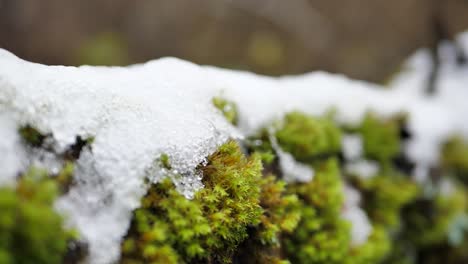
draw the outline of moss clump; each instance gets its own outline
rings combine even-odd
[[[468,142],[465,142],[460,136],[455,136],[450,139],[444,146],[442,150],[441,162],[443,169],[452,174],[461,180],[465,185],[468,184]]]
[[[381,120],[374,115],[369,113],[365,117],[358,131],[361,133],[363,140],[363,148],[365,157],[385,163],[389,161],[400,153],[401,148],[400,133],[400,123],[398,119],[393,119]]]
[[[419,189],[417,185],[404,176],[395,173],[393,174],[382,174],[366,179],[360,178],[354,179],[355,184],[364,196],[364,208],[369,216],[374,222],[391,229],[400,227],[401,209],[416,198],[419,192]]]
[[[312,117],[299,112],[291,112],[285,116],[282,126],[277,130],[276,135],[278,142],[284,150],[290,153],[298,160],[308,162],[315,159],[319,156],[336,154],[340,151],[341,145],[341,132],[330,120],[317,118]]]
[[[453,224],[456,217],[463,215],[466,210],[466,195],[462,190],[458,189],[448,195],[444,194],[438,194],[430,199],[426,198],[422,198],[411,204],[405,208],[404,215],[405,223],[406,227],[405,234],[408,240],[409,240],[417,246],[421,248],[439,244],[447,241],[451,225]]]
[[[290,260],[294,263],[343,263],[348,254],[350,239],[350,224],[345,220],[341,218],[341,210],[343,202],[343,196],[342,185],[338,163],[336,159],[331,158],[314,166],[316,173],[313,180],[310,183],[290,185],[289,189],[292,193],[296,193],[300,200],[302,218],[297,228],[292,235],[287,236],[284,241],[284,246]]]
[[[249,239],[239,249],[236,258],[238,263],[288,263],[283,259],[280,241],[283,235],[292,233],[295,229],[301,217],[299,202],[296,194],[286,194],[286,183],[278,180],[272,175],[264,177],[261,181],[261,193],[260,204],[263,209],[263,213],[261,217],[261,223],[250,231]]]
[[[59,192],[56,182],[48,177],[46,172],[35,169],[30,169],[26,174],[22,175],[15,188],[5,187],[0,187],[0,263],[24,264],[35,263],[62,263],[64,255],[67,249],[67,241],[73,237],[72,233],[63,229],[63,220],[61,216],[54,211],[53,206],[54,201]]]
[[[213,105],[219,110],[221,111],[221,112],[227,120],[229,122],[234,125],[236,125],[238,121],[238,115],[237,106],[232,102],[225,99],[221,97],[214,97],[212,100]]]
[[[229,142],[220,147],[216,153],[209,157],[209,163],[201,169],[204,175],[203,180],[205,188],[196,193],[194,200],[188,200],[177,192],[171,182],[167,180],[151,187],[148,193],[142,200],[142,207],[136,211],[130,231],[122,246],[123,255],[122,263],[153,263],[204,262],[217,262],[226,263],[230,262],[237,246],[248,237],[248,227],[257,225],[261,222],[262,210],[259,204],[260,200],[261,162],[257,156],[245,157],[236,142]]]
[[[261,179],[261,195],[260,204],[264,211],[261,220],[261,224],[258,230],[258,238],[262,244],[267,245],[279,246],[279,235],[283,232],[290,233],[294,231],[301,217],[298,198],[295,194],[286,194],[286,183],[283,181],[277,181],[273,175]]]

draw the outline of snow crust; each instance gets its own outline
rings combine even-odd
[[[351,80],[343,76],[320,72],[276,78],[194,64],[173,58],[166,58],[127,67],[81,67],[47,66],[23,61],[7,51],[0,49],[0,149],[2,171],[0,177],[0,184],[10,183],[22,168],[24,150],[14,132],[19,125],[30,124],[41,132],[52,135],[54,153],[61,153],[75,142],[78,135],[81,139],[94,138],[92,144],[83,150],[76,164],[75,184],[69,192],[56,203],[57,209],[68,217],[68,224],[77,228],[90,246],[90,263],[110,263],[119,258],[119,244],[129,225],[132,210],[139,206],[139,201],[146,191],[145,178],[155,183],[165,177],[171,177],[180,192],[190,199],[195,191],[203,187],[195,168],[229,138],[239,139],[251,135],[293,109],[320,116],[333,108],[336,112],[336,121],[345,124],[358,124],[370,109],[383,118],[398,113],[408,113],[408,127],[413,137],[404,148],[409,158],[416,163],[415,177],[423,182],[430,166],[437,162],[440,145],[450,136],[456,133],[468,137],[468,105],[465,101],[468,96],[468,67],[456,64],[453,46],[444,45],[441,70],[436,81],[437,93],[430,97],[424,92],[432,65],[428,51],[422,50],[409,59],[402,72],[390,84],[390,89],[366,82]],[[212,105],[211,99],[220,94],[236,103],[239,113],[239,127],[234,129]],[[172,168],[171,172],[159,167],[158,160],[163,153],[169,156]],[[292,171],[297,171],[297,163],[285,153],[277,149],[283,163],[294,164]],[[349,217],[356,226],[363,221],[361,213],[350,213]],[[366,232],[364,227],[362,232],[353,231],[353,240],[360,244]],[[297,173],[290,173],[290,180],[303,181]],[[468,51],[468,41],[460,41],[460,45]]]

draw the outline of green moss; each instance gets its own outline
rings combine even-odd
[[[260,200],[261,162],[257,156],[245,157],[236,142],[229,142],[219,148],[217,152],[209,157],[209,163],[200,169],[203,173],[203,181],[205,188],[196,193],[194,200],[188,200],[177,192],[171,182],[167,180],[151,187],[148,193],[142,201],[142,207],[136,211],[130,231],[122,246],[123,254],[122,263],[174,263],[179,262],[210,261],[226,263],[230,262],[237,246],[248,237],[248,227],[259,225],[261,221],[262,210],[259,204]]]
[[[301,205],[302,218],[297,228],[292,235],[286,236],[284,243],[284,247],[290,260],[294,263],[342,263],[348,254],[350,239],[350,224],[340,217],[343,200],[342,184],[337,159],[331,158],[314,166],[316,173],[313,180],[310,183],[290,185],[289,189],[292,193],[296,193],[299,197]]]
[[[395,173],[393,174],[382,174],[366,179],[360,178],[354,179],[356,185],[363,195],[363,206],[369,216],[374,222],[391,229],[400,227],[401,210],[403,207],[415,199],[419,193],[419,189],[417,185],[404,176]]]
[[[455,176],[460,179],[463,183],[468,184],[468,142],[464,141],[460,136],[453,137],[443,146],[441,158],[442,167],[447,171]]]
[[[238,115],[237,106],[232,102],[225,99],[221,97],[214,97],[212,100],[213,105],[218,109],[219,109],[224,116],[227,120],[229,122],[233,124],[234,125],[236,125],[238,121]]]
[[[331,120],[312,117],[299,112],[291,112],[285,116],[281,127],[277,130],[276,135],[279,143],[284,150],[292,154],[298,161],[310,161],[320,155],[331,155],[336,154],[340,151],[341,145],[341,133],[337,126],[334,125]]]
[[[258,239],[265,245],[270,245],[279,246],[279,235],[282,233],[290,233],[294,231],[297,226],[301,216],[299,209],[299,205],[298,197],[294,194],[286,194],[285,191],[286,183],[282,181],[277,181],[274,176],[269,176],[261,179],[261,196],[260,205],[265,210],[261,218],[261,224],[258,230]]]
[[[72,233],[63,229],[63,218],[53,210],[53,204],[59,192],[56,182],[48,177],[46,172],[35,169],[31,169],[19,179],[15,188],[5,187],[0,187],[0,263],[24,264],[35,263],[62,263],[63,258],[67,248],[67,241],[73,237]]]
[[[464,214],[466,210],[466,195],[463,190],[458,189],[448,195],[439,194],[430,199],[426,198],[422,198],[409,205],[405,210],[404,215],[406,230],[405,230],[407,238],[419,247],[425,247],[442,243],[447,241],[448,239],[450,229],[457,217]]]
[[[398,155],[401,149],[400,134],[400,122],[398,118],[393,119],[381,120],[371,113],[367,114],[358,130],[361,134],[363,139],[363,148],[365,156],[370,159],[374,159],[381,162],[387,162]]]
[[[280,241],[282,236],[286,234],[291,234],[295,229],[301,217],[300,206],[297,196],[294,194],[286,194],[286,183],[278,180],[272,175],[264,177],[261,181],[261,193],[260,204],[263,209],[263,213],[261,217],[261,223],[250,231],[249,237],[238,251],[236,258],[238,263],[288,263],[283,259]]]

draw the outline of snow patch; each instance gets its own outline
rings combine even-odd
[[[369,220],[367,215],[364,211],[359,205],[361,197],[359,192],[355,189],[348,185],[344,185],[344,204],[342,212],[342,217],[347,220],[351,223],[351,242],[353,246],[358,246],[364,244],[367,240],[372,231],[372,225]]]

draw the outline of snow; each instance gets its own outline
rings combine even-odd
[[[94,138],[93,142],[83,150],[76,164],[75,184],[67,194],[59,199],[56,208],[68,217],[68,224],[77,228],[90,246],[89,263],[110,263],[119,258],[119,244],[129,225],[132,211],[139,206],[139,200],[146,192],[145,177],[154,183],[170,176],[180,192],[190,199],[195,191],[203,187],[195,168],[229,138],[238,139],[251,135],[294,109],[317,116],[335,109],[337,123],[346,124],[358,124],[370,109],[383,118],[400,113],[408,113],[408,127],[413,137],[405,146],[405,152],[416,165],[415,177],[424,183],[429,167],[437,162],[440,146],[448,137],[456,133],[468,137],[468,105],[463,100],[468,97],[468,67],[455,64],[454,47],[445,44],[441,68],[436,82],[437,92],[431,97],[424,92],[432,65],[428,51],[421,50],[408,60],[402,73],[395,78],[388,88],[366,82],[351,80],[344,76],[320,72],[276,78],[194,64],[173,58],[165,58],[127,67],[83,67],[47,66],[24,61],[0,48],[0,135],[4,140],[0,144],[0,154],[3,158],[0,184],[11,182],[23,166],[22,147],[15,132],[18,126],[28,124],[53,137],[53,152],[60,153],[75,142],[77,135],[83,139]],[[295,162],[289,154],[275,147],[288,181],[303,181],[312,179],[313,170]],[[224,119],[211,103],[212,98],[220,94],[236,103],[239,114],[239,124],[236,129]],[[163,154],[169,155],[172,171],[158,167],[158,159]],[[353,211],[347,217],[354,219],[364,218],[363,214]],[[357,243],[362,241],[366,230],[357,232]],[[463,37],[458,41],[467,51],[468,43]],[[302,178],[306,169],[310,178]],[[354,226],[362,222],[353,220]]]
[[[353,246],[358,246],[364,244],[367,240],[372,231],[372,226],[365,212],[359,205],[361,199],[360,194],[357,190],[348,185],[344,185],[344,204],[342,212],[342,217],[347,220],[351,223],[351,242]]]
[[[380,168],[377,162],[369,160],[362,159],[357,161],[347,162],[345,165],[345,169],[347,173],[351,174],[364,179],[368,179],[374,176],[379,172],[379,168]]]
[[[25,156],[24,149],[22,145],[18,134],[16,125],[13,119],[5,114],[0,113],[0,157],[0,168],[2,168],[0,171],[0,186],[5,185],[13,185],[15,182],[15,177],[18,172],[24,169],[24,162]]]
[[[363,145],[362,138],[360,135],[356,134],[346,134],[342,136],[342,151],[345,159],[349,161],[356,160],[361,158],[363,153]]]

